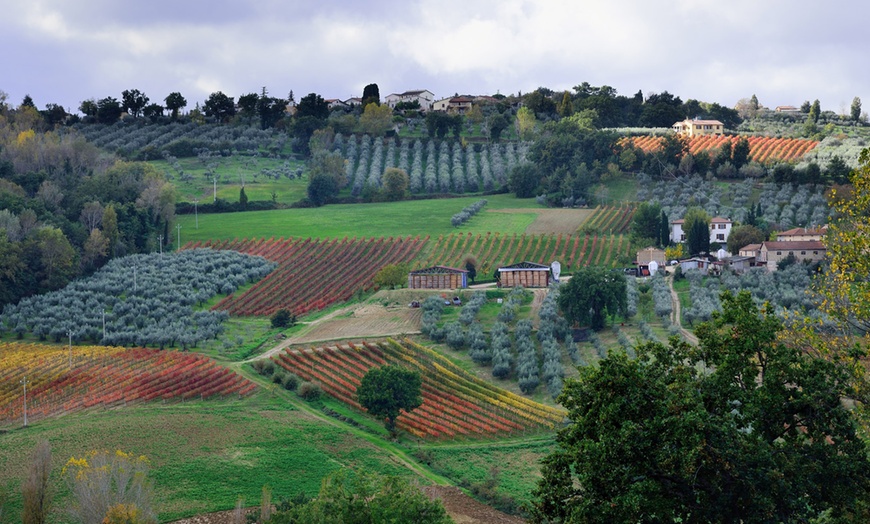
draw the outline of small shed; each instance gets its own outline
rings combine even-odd
[[[508,266],[500,267],[498,270],[499,282],[501,287],[548,287],[550,280],[550,266],[525,261]]]
[[[408,278],[408,288],[415,289],[452,289],[467,288],[467,270],[444,266],[435,266],[410,272]]]
[[[647,266],[654,261],[660,266],[664,266],[666,264],[665,251],[655,247],[648,247],[638,251],[636,255],[636,261],[639,266]]]

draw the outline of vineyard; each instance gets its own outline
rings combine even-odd
[[[587,235],[583,236],[556,234],[528,235],[504,235],[497,233],[489,233],[476,235],[459,233],[439,237],[429,241],[432,245],[428,250],[429,256],[414,262],[420,267],[443,265],[454,267],[464,267],[466,256],[473,256],[477,261],[478,271],[488,275],[498,267],[524,261],[548,265],[553,261],[559,261],[565,271],[571,271],[578,267],[592,265],[615,266],[621,256],[631,256],[631,248],[628,236],[623,234],[613,235]]]
[[[355,408],[364,411],[357,401],[355,393],[361,379],[369,369],[388,364],[402,365],[421,372],[423,401],[421,406],[409,413],[402,413],[397,420],[398,427],[420,438],[445,438],[506,433],[553,427],[564,419],[564,412],[535,402],[501,389],[473,376],[439,354],[407,339],[400,343],[391,339],[384,342],[355,344],[300,350],[289,349],[273,358],[277,364],[306,380],[318,381],[326,393]]]
[[[630,229],[633,216],[636,210],[636,205],[632,204],[627,204],[618,206],[600,206],[595,209],[591,217],[583,224],[583,229],[591,231],[597,231],[610,234],[619,234],[628,233]]]
[[[111,407],[153,400],[169,400],[202,399],[220,396],[250,394],[256,388],[255,384],[216,364],[210,358],[194,353],[97,346],[74,346],[71,351],[66,347],[11,342],[0,344],[0,425],[23,419],[24,400],[23,379],[27,379],[27,417],[33,419],[67,413],[94,407]]]
[[[795,162],[818,145],[818,141],[803,139],[750,136],[746,138],[750,145],[749,159],[761,163],[777,162],[781,161],[790,162]],[[732,147],[743,137],[739,136],[713,135],[705,135],[688,138],[689,152],[693,155],[703,152],[715,155],[729,141]],[[661,148],[662,137],[650,135],[624,139],[646,153],[654,152]]]
[[[348,300],[358,291],[370,288],[375,274],[385,265],[412,261],[426,241],[416,237],[373,239],[346,239],[339,240],[263,239],[208,242],[189,245],[184,248],[208,247],[219,250],[232,250],[263,257],[278,264],[275,270],[244,293],[228,296],[213,308],[238,316],[269,315],[280,309],[286,309],[297,315],[319,310],[331,304]]]

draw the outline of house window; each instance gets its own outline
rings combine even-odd
[[[806,251],[801,251],[801,255],[806,255]]]
[[[716,237],[717,240],[725,240],[723,234],[717,234]]]
[[[724,224],[719,224],[718,227],[718,229],[726,229],[726,225]]]
[[[818,255],[818,251],[814,251],[813,253],[814,255]]]
[[[777,251],[777,256],[781,256],[782,254],[782,252],[781,251]]]
[[[681,234],[680,239],[681,242],[684,242],[686,240],[686,236],[685,234]]]

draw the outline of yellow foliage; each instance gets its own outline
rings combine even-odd
[[[135,504],[129,504],[119,503],[110,507],[101,524],[143,524],[150,521],[143,518],[140,511]]]
[[[16,142],[18,146],[24,145],[26,143],[30,140],[33,140],[35,137],[35,133],[33,129],[28,129],[28,130],[20,132],[17,137]]]
[[[683,244],[678,244],[672,247],[665,247],[665,256],[667,260],[678,260],[685,257],[685,254]]]

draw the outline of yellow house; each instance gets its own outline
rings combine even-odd
[[[712,120],[687,119],[683,121],[675,123],[672,127],[676,133],[690,137],[697,136],[717,134],[724,134],[724,125],[721,121]]]

